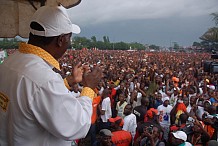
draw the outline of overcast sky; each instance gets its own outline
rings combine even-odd
[[[153,44],[161,46],[172,46],[173,42],[177,42],[181,46],[191,46],[194,41],[200,42],[199,37],[211,27],[215,27],[215,23],[212,19],[211,13],[218,12],[218,0],[83,0],[79,5],[68,10],[72,22],[79,25],[82,31],[79,36],[83,37],[91,38],[91,36],[96,36],[98,40],[102,41],[103,36],[108,36],[111,42],[117,42],[121,41],[128,42],[139,42],[145,44]]]

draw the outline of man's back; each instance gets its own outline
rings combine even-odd
[[[76,125],[74,128],[72,125],[72,121],[65,121],[73,114],[68,111],[73,111],[77,110],[68,104],[70,103],[63,103],[63,101],[70,100],[75,103],[75,107],[78,107],[78,102],[72,96],[69,91],[65,86],[63,80],[60,75],[52,71],[52,67],[39,57],[31,54],[25,54],[17,52],[14,55],[9,57],[0,67],[0,82],[5,84],[0,84],[0,90],[9,100],[9,104],[6,112],[0,109],[0,130],[1,128],[0,137],[0,145],[49,145],[66,145],[70,144],[70,141],[64,141],[63,139],[68,140],[66,139],[73,140],[72,130],[78,130]],[[91,99],[89,105],[86,110],[92,112]],[[85,135],[86,133],[81,132],[77,135]],[[81,116],[79,116],[75,114],[75,117],[86,118]],[[81,121],[78,126],[85,123]],[[87,119],[86,122],[91,120]],[[81,100],[82,102],[86,102]]]

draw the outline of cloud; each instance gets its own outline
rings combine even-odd
[[[107,0],[82,0],[82,2],[77,6],[68,10],[72,22],[78,24],[82,29],[80,36],[84,36],[89,38],[92,36],[96,36],[98,40],[102,40],[103,35],[109,36],[110,40],[114,42],[122,41],[127,42],[138,42],[146,44],[154,44],[164,46],[170,46],[172,42],[178,42],[179,45],[189,46],[195,41],[200,41],[199,38],[208,28],[216,24],[212,21],[212,17],[210,14],[218,11],[218,0]]]
[[[98,24],[108,22],[113,22],[125,20],[133,20],[154,19],[167,18],[176,16],[179,17],[193,17],[203,15],[209,15],[209,14],[217,11],[218,4],[218,0],[112,0],[108,1],[104,0],[84,0],[76,7],[72,8],[68,11],[73,22],[77,22],[81,25],[94,24]]]

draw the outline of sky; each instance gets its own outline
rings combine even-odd
[[[173,46],[174,41],[181,46],[191,46],[195,42],[200,42],[199,37],[203,35],[208,29],[208,28],[215,27],[215,23],[212,19],[214,18],[209,14],[218,12],[218,0],[82,0],[80,4],[68,10],[68,13],[72,22],[80,26],[82,32],[77,36],[89,38],[96,36],[97,40],[103,41],[103,36],[108,36],[111,42],[118,42],[122,41],[127,43],[134,42],[138,42],[144,44],[152,44],[165,47]]]

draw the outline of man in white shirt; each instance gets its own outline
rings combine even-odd
[[[68,77],[64,80],[59,73],[53,71],[54,68],[60,72],[60,67],[57,60],[65,53],[71,42],[72,33],[79,33],[81,29],[77,26],[72,24],[68,16],[65,8],[61,6],[52,7],[44,6],[39,8],[33,16],[30,26],[30,33],[28,43],[21,43],[18,51],[9,57],[0,66],[0,131],[0,146],[6,146],[10,145],[17,146],[46,146],[50,145],[55,146],[66,146],[71,145],[71,141],[85,137],[91,125],[92,105],[92,100],[95,94],[93,90],[98,84],[102,75],[101,70],[96,67],[91,73],[88,67],[83,68],[81,63],[77,64],[72,71],[72,75]],[[79,98],[75,98],[71,93],[67,87],[83,80],[84,87]]]
[[[134,139],[136,132],[137,124],[136,117],[132,112],[133,107],[132,106],[131,104],[127,104],[124,109],[124,112],[125,116],[124,121],[123,130],[129,131],[131,133],[132,137],[132,139]]]
[[[104,90],[102,94],[102,103],[103,104],[99,105],[99,109],[101,114],[101,121],[102,119],[101,124],[101,129],[109,129],[110,127],[110,122],[108,121],[110,117],[111,119],[112,114],[111,107],[111,102],[109,96],[109,89],[108,88],[104,89]]]
[[[169,104],[169,97],[165,97],[161,100],[163,100],[163,104],[159,106],[158,105],[157,111],[158,109],[159,120],[160,124],[164,130],[164,138],[167,142],[168,138],[169,130],[170,123],[171,125],[170,120],[170,113],[173,107],[170,105]]]

